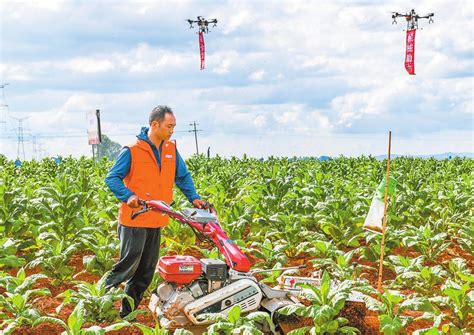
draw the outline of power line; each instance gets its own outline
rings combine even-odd
[[[59,138],[80,137],[88,137],[87,133],[76,133],[66,132],[68,133],[60,132],[47,132],[45,133],[36,133],[33,135],[37,137],[44,138]],[[123,133],[103,133],[109,136],[134,136],[138,134],[135,132],[125,132]],[[16,135],[12,135],[4,134],[5,135],[0,135],[0,138],[16,138]],[[177,131],[174,131],[174,133],[187,133],[190,131],[186,130],[181,130]],[[29,136],[33,136],[32,134],[27,135]]]
[[[238,131],[202,129],[196,129],[196,132],[201,131],[210,134],[221,134],[253,136],[271,136],[294,137],[305,137],[327,139],[344,139],[351,140],[355,139],[366,140],[382,140],[387,139],[385,135],[376,134],[372,135],[365,134],[340,134],[336,133],[330,134],[310,134],[306,133],[300,134],[296,133],[294,129],[289,129],[284,132],[267,131],[259,132]],[[50,132],[45,133],[25,134],[25,137],[30,137],[35,136],[38,138],[83,138],[87,137],[87,133],[78,133]],[[429,138],[415,137],[417,138],[399,137],[398,141],[457,141],[464,140],[461,138],[445,137]],[[119,133],[105,133],[109,136],[133,136],[137,133],[127,132]],[[17,135],[11,134],[1,134],[0,138],[17,138]],[[190,130],[184,130],[174,131],[174,133],[185,133],[194,132],[194,128]],[[194,122],[189,125],[194,126]]]

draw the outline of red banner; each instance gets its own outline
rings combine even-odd
[[[200,55],[200,59],[201,63],[200,64],[200,68],[202,71],[205,67],[205,47],[203,33],[201,32],[199,32],[199,39]]]
[[[405,63],[405,67],[407,71],[410,75],[415,75],[414,56],[415,58],[415,37],[416,29],[411,29],[413,30],[407,30],[406,39],[406,52]]]

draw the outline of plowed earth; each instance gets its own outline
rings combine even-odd
[[[66,322],[68,317],[73,310],[73,306],[66,306],[57,314],[56,309],[62,302],[62,298],[58,297],[61,292],[74,287],[73,281],[57,286],[53,285],[50,279],[41,279],[36,283],[35,288],[48,288],[52,295],[35,298],[33,305],[42,313],[59,318]],[[349,325],[358,328],[363,335],[379,334],[379,323],[378,316],[375,312],[367,310],[363,303],[347,302],[340,315],[349,320]],[[22,327],[15,330],[12,334],[19,335],[53,335],[60,334],[64,330],[61,326],[46,323],[35,327]],[[83,254],[77,253],[71,257],[69,264],[75,271],[74,280],[79,280],[97,283],[98,277],[85,271],[82,262]],[[434,263],[438,264],[456,257],[461,257],[465,259],[470,267],[474,268],[473,257],[461,249],[453,239],[453,244],[442,253]],[[377,284],[378,268],[378,262],[370,262],[356,258],[352,261],[371,267],[363,271],[363,275],[375,288]],[[289,260],[289,265],[308,265],[305,269],[300,270],[299,276],[310,276],[315,270],[312,265],[310,255],[301,255]],[[136,322],[152,327],[155,327],[155,320],[147,308],[149,299],[145,297],[138,308],[145,312],[137,316]],[[289,318],[280,325],[285,332],[307,325],[311,325],[311,320]],[[403,331],[410,335],[414,330],[432,326],[428,321],[415,321]],[[108,334],[122,335],[141,334],[140,329],[133,327],[126,327],[112,332]],[[419,254],[412,250],[399,248],[395,248],[390,253],[407,257],[417,257]],[[385,268],[383,275],[383,281],[394,279],[396,274]],[[256,258],[252,255],[248,255],[252,265],[258,265],[262,260]],[[39,268],[26,269],[27,275],[41,272]],[[420,312],[406,311],[406,315],[421,316]],[[193,250],[191,254],[196,257],[201,258],[199,251]],[[12,269],[9,274],[15,275],[18,270]],[[96,323],[96,325],[107,326],[107,323]],[[93,326],[93,323],[87,323],[85,327]],[[405,290],[404,294],[409,294],[411,290]],[[4,289],[0,289],[0,294],[4,293]],[[119,309],[119,304],[115,307]]]

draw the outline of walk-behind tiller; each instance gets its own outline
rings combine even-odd
[[[218,259],[198,259],[192,256],[164,256],[159,259],[157,270],[164,280],[152,295],[149,305],[150,310],[157,316],[161,326],[167,329],[190,328],[209,325],[212,321],[201,319],[200,315],[211,313],[220,313],[226,315],[234,305],[240,305],[242,314],[258,310],[263,310],[270,313],[278,330],[277,310],[285,306],[298,303],[297,297],[301,290],[294,285],[299,282],[303,282],[319,286],[320,278],[306,278],[285,276],[277,287],[272,288],[258,281],[254,276],[254,272],[271,271],[276,269],[251,271],[249,259],[226,234],[219,223],[215,209],[210,205],[208,210],[203,209],[187,208],[180,212],[173,210],[167,203],[157,200],[141,201],[143,207],[132,215],[132,219],[141,214],[150,210],[161,212],[182,223],[189,225],[200,238],[211,241],[224,256],[225,262]],[[302,267],[289,267],[278,270],[296,269]],[[266,332],[270,329],[261,329]]]

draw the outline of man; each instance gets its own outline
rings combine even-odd
[[[143,126],[136,143],[122,149],[114,165],[106,177],[105,182],[117,198],[122,201],[118,218],[118,233],[120,241],[120,260],[114,266],[106,281],[106,286],[111,289],[126,281],[125,291],[134,301],[136,308],[140,302],[145,291],[151,283],[159,256],[160,238],[160,229],[168,224],[169,217],[153,211],[144,213],[132,220],[130,215],[140,207],[139,200],[162,200],[170,203],[172,199],[173,187],[175,183],[191,203],[198,208],[206,207],[206,202],[201,200],[195,189],[191,176],[178,152],[174,141],[169,141],[176,125],[176,120],[171,109],[166,106],[158,106],[151,111],[149,118],[149,128]],[[130,305],[124,298],[119,316],[124,317],[133,311]]]

